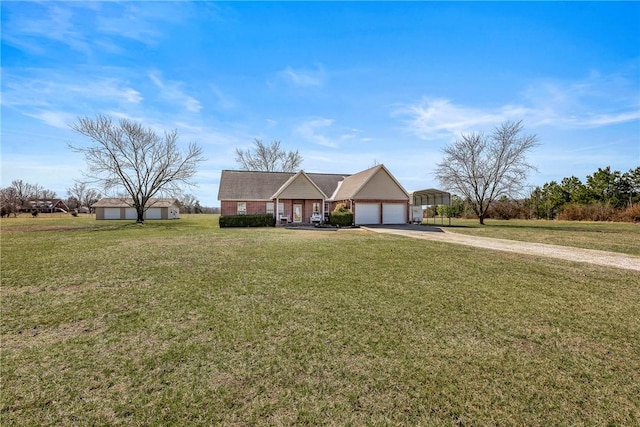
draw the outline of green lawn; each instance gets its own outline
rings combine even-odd
[[[97,221],[85,218],[19,218],[1,219],[1,372],[0,419],[1,425],[440,425],[639,425],[640,413],[640,278],[633,272],[354,230],[342,231],[296,231],[281,229],[218,229],[215,217],[202,215],[174,221],[149,221],[142,227],[126,221]]]
[[[487,237],[552,244],[617,252],[635,255],[640,255],[640,224],[605,222],[554,221],[538,220],[485,220],[485,225],[479,225],[477,220],[452,219],[450,228],[446,219],[444,223],[447,230],[458,233]],[[435,225],[441,225],[438,220]],[[432,219],[429,224],[434,224]]]

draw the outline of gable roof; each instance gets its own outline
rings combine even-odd
[[[322,198],[328,200],[337,200],[356,199],[360,193],[371,191],[376,192],[368,184],[384,184],[386,197],[380,197],[395,200],[409,200],[409,195],[384,165],[379,165],[352,175],[342,174],[308,173],[301,171],[296,173],[290,172],[272,172],[233,170],[222,170],[218,194],[218,200],[234,201],[269,201],[279,198]]]
[[[301,170],[286,181],[271,197],[271,199],[281,198],[287,198],[291,199],[296,198],[314,198],[314,192],[317,198],[327,199],[327,195],[317,186],[305,172]]]
[[[222,170],[218,194],[218,200],[239,201],[253,200],[260,201],[270,201],[290,180],[301,173],[285,172],[271,172],[236,170]],[[331,195],[337,186],[338,182],[344,179],[344,174],[307,173],[303,172],[306,177],[312,182],[316,189],[326,196]]]
[[[387,169],[381,164],[352,175],[347,176],[331,197],[334,200],[342,200],[364,198],[374,198],[367,194],[368,184],[377,181],[385,183],[386,187],[386,195],[376,196],[383,198],[409,200],[409,194]]]
[[[232,170],[222,170],[218,195],[218,200],[236,200],[240,201],[249,200],[271,200],[271,196],[281,188],[295,173],[280,172],[244,171]]]
[[[103,198],[97,202],[92,205],[92,207],[133,207],[133,198],[121,198],[117,197],[115,198]],[[148,202],[148,207],[169,207],[176,204],[176,199],[166,198],[151,198]]]

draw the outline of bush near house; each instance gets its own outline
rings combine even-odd
[[[353,225],[354,220],[354,216],[352,212],[348,209],[344,203],[339,203],[335,208],[333,212],[330,213],[329,218],[329,224],[336,226],[349,226]]]
[[[221,228],[226,227],[271,227],[275,226],[275,218],[270,214],[260,214],[258,215],[230,215],[220,216],[219,221],[219,225]]]
[[[332,212],[329,216],[329,224],[336,226],[349,226],[353,225],[353,213],[349,212]]]

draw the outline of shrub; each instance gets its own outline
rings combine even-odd
[[[221,228],[226,227],[264,227],[275,226],[275,219],[273,215],[269,214],[260,214],[258,215],[227,215],[219,217],[219,225]]]
[[[523,202],[502,197],[494,202],[487,211],[487,217],[506,220],[513,219],[527,219],[527,213]]]
[[[351,226],[353,223],[353,213],[348,209],[344,203],[338,203],[333,212],[330,213],[329,218],[329,224],[337,226]]]
[[[353,213],[349,211],[344,212],[338,211],[332,211],[329,216],[329,224],[337,226],[351,226],[353,223]]]
[[[613,219],[615,214],[615,208],[611,205],[607,203],[575,204],[565,204],[557,217],[559,220],[582,221],[609,221]]]
[[[636,203],[629,206],[625,209],[618,212],[614,219],[614,220],[618,221],[627,222],[640,222],[640,203]]]

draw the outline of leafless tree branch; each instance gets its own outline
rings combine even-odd
[[[89,146],[68,145],[72,150],[84,155],[88,168],[86,175],[90,183],[96,184],[106,192],[121,188],[133,199],[133,206],[137,212],[137,222],[143,222],[144,212],[149,207],[148,200],[160,193],[174,194],[180,191],[182,186],[193,186],[192,179],[197,171],[197,167],[204,159],[201,148],[192,142],[185,151],[180,151],[177,143],[178,135],[176,130],[167,132],[161,137],[152,130],[130,120],[122,119],[116,124],[107,116],[99,115],[95,118],[82,117],[71,126],[74,131],[89,138],[94,144]]]
[[[280,148],[280,141],[274,141],[268,145],[264,144],[261,139],[254,139],[254,148],[244,150],[237,148],[235,149],[236,156],[235,161],[245,170],[275,172],[294,172],[299,168],[303,160],[298,151],[291,151],[287,152]]]
[[[493,132],[488,137],[481,133],[462,134],[460,138],[443,149],[443,161],[437,164],[435,176],[442,186],[449,190],[458,192],[471,202],[472,207],[483,225],[487,210],[493,201],[502,196],[513,196],[521,192],[524,187],[528,173],[536,168],[526,161],[526,154],[538,144],[537,135],[523,135],[522,121],[505,122],[494,128]]]

